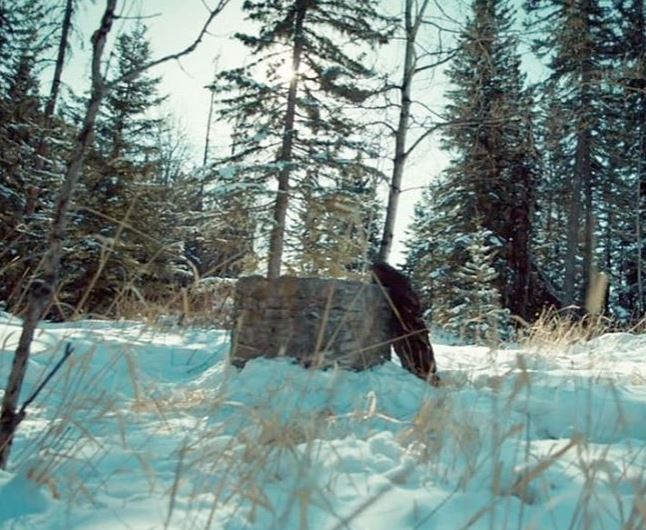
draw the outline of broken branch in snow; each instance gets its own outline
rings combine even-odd
[[[54,367],[33,392],[25,401],[16,415],[15,420],[15,428],[24,419],[27,409],[49,382],[56,374],[71,355],[73,353],[74,349],[71,343],[67,343],[65,349],[63,356],[59,360]]]

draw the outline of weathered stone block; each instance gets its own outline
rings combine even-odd
[[[361,369],[379,364],[390,357],[393,313],[386,297],[379,286],[355,281],[314,278],[302,278],[286,276],[271,281],[258,275],[238,279],[235,296],[232,362],[240,367],[248,360],[262,356],[275,357],[284,355],[295,358],[307,365],[324,366],[336,363],[346,368]]]

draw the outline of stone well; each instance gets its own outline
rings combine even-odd
[[[380,286],[355,281],[285,276],[271,280],[258,276],[239,278],[236,289],[234,307],[234,327],[231,358],[234,365],[241,366],[248,360],[262,356],[269,357],[287,356],[297,359],[307,366],[329,366],[336,363],[343,367],[353,369],[364,369],[380,363],[389,358],[392,339],[393,312]]]

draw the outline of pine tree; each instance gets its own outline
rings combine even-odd
[[[244,273],[258,273],[256,252],[254,247],[256,230],[256,209],[254,193],[235,182],[235,176],[225,170],[221,173],[201,175],[192,183],[193,187],[192,198],[187,204],[190,229],[190,235],[187,239],[187,256],[201,276],[216,276],[230,278],[235,278]],[[204,180],[209,181],[210,185],[204,186]]]
[[[255,246],[259,212],[257,203],[255,185],[248,186],[237,172],[234,165],[208,164],[208,141],[205,141],[204,167],[196,174],[197,178],[193,183],[194,188],[191,208],[194,222],[187,246],[187,255],[201,276],[215,276],[235,278],[244,273],[258,273],[258,263]],[[235,123],[230,148],[231,156],[236,156],[238,147],[236,141],[238,127]],[[212,105],[214,105],[215,90],[212,89]],[[209,115],[209,129],[212,116]]]
[[[405,270],[411,276],[429,321],[438,322],[445,322],[443,312],[451,303],[451,296],[444,296],[452,292],[455,285],[455,277],[452,272],[460,265],[453,263],[453,245],[449,233],[451,226],[445,222],[446,212],[437,199],[440,195],[442,175],[423,190],[422,196],[415,206],[413,220],[407,233]]]
[[[533,44],[540,57],[547,59],[551,74],[544,88],[550,99],[547,104],[556,103],[562,111],[560,128],[563,136],[561,143],[564,152],[560,164],[570,182],[563,198],[565,224],[567,228],[564,260],[565,272],[561,286],[564,305],[582,304],[593,268],[596,242],[595,220],[598,216],[594,205],[599,203],[600,186],[603,179],[602,149],[599,140],[603,135],[603,82],[606,69],[607,44],[610,35],[607,22],[608,13],[598,0],[578,0],[571,2],[552,0],[541,2],[530,0],[526,3],[532,26],[538,35]]]
[[[411,237],[415,240],[408,245],[416,250],[418,262],[420,249],[427,245],[430,265],[426,279],[417,280],[432,285],[433,299],[433,318],[447,319],[446,311],[456,307],[455,300],[450,300],[459,284],[454,272],[469,259],[468,244],[480,227],[491,232],[490,244],[494,245],[496,275],[490,277],[492,290],[500,293],[503,307],[528,320],[543,301],[530,299],[531,284],[537,280],[533,274],[530,244],[537,164],[533,148],[532,97],[526,89],[517,51],[517,41],[512,31],[513,13],[507,3],[490,0],[474,0],[472,17],[467,22],[459,43],[459,51],[447,74],[454,87],[448,92],[447,121],[444,146],[452,155],[448,169],[431,187],[425,201],[433,206],[421,206],[417,212],[431,216],[417,221],[417,225],[425,228]]]
[[[339,42],[354,41],[354,49],[385,42],[386,32],[382,29],[390,22],[377,13],[375,0],[332,1],[323,3],[306,0],[279,0],[275,1],[247,1],[242,5],[249,18],[261,25],[256,35],[235,35],[251,52],[252,60],[248,65],[227,71],[220,75],[213,89],[222,94],[222,117],[236,124],[235,137],[236,153],[227,161],[237,164],[240,177],[257,189],[263,188],[274,179],[278,184],[278,192],[267,206],[272,209],[268,254],[268,276],[273,277],[279,275],[286,239],[294,233],[287,217],[288,204],[297,205],[305,194],[328,193],[341,181],[348,166],[360,153],[369,172],[368,161],[377,157],[377,150],[362,138],[363,129],[352,117],[350,110],[357,107],[373,93],[367,81],[374,76],[361,53],[347,51],[353,48],[340,46]]]
[[[618,27],[615,44],[615,56],[618,56],[614,87],[616,96],[611,108],[614,112],[615,133],[606,144],[606,151],[613,160],[613,169],[616,199],[609,208],[613,212],[616,229],[616,256],[611,283],[611,300],[616,316],[628,321],[642,318],[646,310],[646,244],[645,240],[646,226],[646,18],[643,0],[620,0],[616,2]]]
[[[11,28],[13,22],[11,18],[11,11],[7,3],[3,2],[0,5],[0,64],[5,65],[9,56],[9,47]]]
[[[189,273],[183,258],[184,249],[179,236],[177,218],[179,205],[172,202],[172,189],[160,180],[162,156],[158,144],[161,119],[150,116],[166,98],[158,94],[159,78],[144,74],[133,77],[123,76],[149,62],[151,53],[145,26],[139,23],[133,30],[119,36],[116,44],[114,77],[121,80],[105,98],[97,124],[97,139],[93,149],[88,155],[85,177],[79,190],[79,206],[73,232],[73,252],[69,252],[64,261],[68,283],[65,287],[66,301],[76,309],[113,312],[118,301],[132,294],[154,297],[161,294],[164,285],[177,281]]]
[[[309,275],[317,275],[337,277],[348,277],[365,275],[367,263],[374,263],[377,257],[379,234],[381,219],[377,195],[376,176],[374,172],[366,173],[364,164],[359,159],[347,167],[342,180],[334,187],[305,191],[302,202],[302,210],[299,214],[301,230],[296,261],[299,272]]]
[[[31,276],[35,273],[44,249],[46,233],[45,228],[50,218],[53,194],[61,179],[61,164],[64,157],[66,133],[60,127],[55,133],[61,146],[55,156],[47,159],[39,147],[44,139],[55,135],[43,116],[39,77],[46,64],[47,53],[52,44],[50,10],[44,3],[36,0],[23,0],[8,8],[3,4],[0,10],[0,55],[5,59],[0,68],[4,75],[0,76],[0,238],[3,242],[3,250],[0,254],[0,269],[4,278],[0,285],[0,298],[4,299],[12,310],[19,311],[26,299],[22,296]],[[41,171],[46,161],[49,171]]]
[[[466,246],[468,257],[464,265],[455,272],[456,287],[451,297],[454,303],[448,308],[445,328],[469,342],[494,344],[507,335],[509,327],[509,311],[502,308],[500,294],[495,287],[497,273],[494,267],[496,242],[492,245],[489,240],[497,238],[486,229],[477,229],[470,237]]]
[[[567,223],[563,197],[567,197],[570,184],[570,166],[566,154],[568,150],[565,129],[567,125],[563,119],[565,111],[554,94],[545,91],[539,105],[539,113],[542,117],[538,122],[536,140],[540,146],[541,160],[541,176],[536,185],[536,203],[535,227],[532,244],[535,257],[544,273],[554,280],[562,280],[566,259]]]
[[[140,170],[151,173],[152,167],[147,166],[148,161],[154,160],[157,154],[156,138],[162,119],[150,117],[151,110],[160,105],[167,97],[158,95],[159,78],[144,74],[131,79],[125,79],[115,87],[106,98],[98,133],[100,140],[98,146],[102,155],[112,163],[117,163],[122,158],[138,165]],[[132,31],[119,36],[117,42],[115,76],[119,78],[136,69],[150,60],[151,54],[146,25],[138,24]]]

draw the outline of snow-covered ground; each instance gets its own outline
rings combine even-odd
[[[74,355],[34,404],[19,431],[8,472],[0,472],[0,528],[33,529],[193,529],[433,529],[644,529],[646,518],[646,335],[612,334],[560,351],[491,351],[483,347],[435,345],[444,385],[435,390],[391,362],[369,372],[307,371],[285,360],[253,360],[240,372],[226,364],[228,337],[222,330],[161,332],[133,322],[93,322],[43,325],[29,369],[25,397],[61,355],[68,340],[74,347]],[[5,384],[19,330],[18,320],[0,313],[0,386]]]

